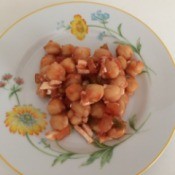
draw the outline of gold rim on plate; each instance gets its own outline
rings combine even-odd
[[[34,14],[46,9],[65,4],[78,3],[83,3],[96,4],[101,5],[115,9],[124,13],[132,17],[138,21],[146,27],[156,37],[160,42],[163,45],[172,61],[174,66],[175,66],[175,61],[172,56],[167,47],[164,43],[154,31],[146,24],[138,18],[135,16],[124,10],[114,6],[106,4],[94,2],[86,1],[73,1],[71,2],[63,2],[51,4],[38,9],[22,17],[15,22],[10,26],[0,35],[0,39],[2,39],[3,36],[17,24],[21,22],[21,21]],[[175,133],[175,129],[174,127],[166,143],[158,154],[149,164],[136,174],[136,175],[140,175],[147,171],[158,159],[163,153],[170,142]],[[10,168],[16,173],[19,175],[25,175],[22,173],[18,170],[9,162],[0,154],[0,159]]]

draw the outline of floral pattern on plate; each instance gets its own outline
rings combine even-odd
[[[18,133],[25,136],[27,140],[31,145],[31,146],[44,154],[53,157],[52,167],[58,163],[62,163],[61,164],[70,159],[80,159],[86,157],[86,161],[81,164],[82,166],[89,165],[96,161],[96,160],[100,160],[100,166],[102,167],[111,161],[113,155],[113,151],[116,147],[124,142],[140,131],[140,130],[148,119],[150,114],[147,116],[145,121],[139,126],[137,124],[137,119],[136,115],[132,115],[128,122],[128,126],[131,132],[126,134],[126,136],[118,140],[114,145],[103,144],[96,141],[93,144],[98,150],[91,153],[85,154],[78,153],[67,150],[60,146],[59,142],[55,140],[57,147],[62,151],[54,150],[49,142],[45,138],[41,138],[39,143],[37,144],[33,142],[30,135],[37,135],[44,131],[46,127],[47,123],[46,118],[46,114],[31,105],[27,105],[21,104],[18,94],[22,91],[22,85],[24,84],[24,80],[19,77],[12,78],[14,77],[9,73],[2,76],[2,80],[0,82],[0,88],[9,91],[9,98],[15,97],[17,104],[12,110],[6,113],[5,124],[9,129],[11,133]],[[78,40],[83,40],[88,34],[90,28],[97,28],[101,30],[97,36],[97,39],[101,41],[106,37],[111,37],[115,39],[114,44],[123,44],[130,45],[133,50],[137,55],[143,62],[145,66],[145,71],[150,76],[149,71],[154,72],[145,62],[141,54],[142,45],[140,37],[137,41],[136,45],[132,44],[124,35],[122,31],[122,24],[119,24],[116,31],[112,29],[107,26],[110,15],[99,10],[91,14],[91,21],[96,22],[96,25],[92,24],[87,24],[86,20],[79,14],[74,15],[73,20],[67,25],[63,19],[57,23],[57,30],[64,29],[71,32]]]

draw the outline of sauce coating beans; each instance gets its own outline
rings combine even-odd
[[[46,54],[41,59],[38,73],[35,74],[35,81],[37,85],[36,94],[42,98],[49,98],[47,109],[50,116],[50,125],[53,130],[46,132],[46,138],[53,140],[60,140],[71,134],[71,126],[77,132],[84,137],[88,143],[92,143],[97,138],[101,143],[115,139],[118,139],[124,136],[126,132],[126,123],[124,120],[124,115],[130,96],[134,94],[139,85],[135,77],[142,72],[144,68],[144,64],[135,58],[132,48],[128,45],[118,45],[116,48],[116,56],[112,55],[107,44],[103,44],[100,48],[96,49],[91,56],[91,50],[87,47],[78,47],[70,44],[62,45],[50,40],[44,47]]]
[[[60,64],[59,64],[56,62],[55,62],[50,65],[49,66],[47,70],[46,69],[46,74],[45,74],[48,79],[51,80],[58,80],[62,81],[65,80],[65,75],[66,73],[64,67]]]
[[[82,87],[80,84],[72,84],[68,86],[65,91],[66,93],[66,95],[70,101],[75,101],[79,100],[81,95]]]

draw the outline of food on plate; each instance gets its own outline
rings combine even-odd
[[[45,55],[41,59],[39,73],[35,73],[35,81],[37,85],[37,94],[42,98],[49,98],[47,109],[50,116],[50,125],[53,130],[46,132],[46,138],[53,140],[60,140],[71,134],[71,127],[82,136],[88,143],[92,143],[95,139],[102,143],[108,141],[121,138],[126,134],[126,123],[123,118],[129,99],[134,93],[138,87],[138,83],[135,77],[142,72],[144,68],[144,64],[135,58],[132,49],[129,45],[118,45],[116,48],[116,56],[112,55],[107,44],[105,44],[99,48],[97,48],[93,54],[90,49],[91,48],[85,47],[74,46],[70,44],[65,45],[61,45],[53,41],[49,41],[44,47],[45,51]]]

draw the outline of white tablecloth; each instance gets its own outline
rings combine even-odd
[[[111,5],[116,6],[130,13],[139,18],[145,23],[151,27],[159,36],[163,41],[168,48],[171,54],[175,57],[175,0],[117,0],[94,0],[98,2]],[[39,8],[58,2],[64,2],[68,0],[8,0],[0,0],[0,34],[13,23],[18,19],[27,14]],[[170,143],[167,147],[163,154],[159,159],[144,175],[175,175],[175,134]],[[3,166],[7,166],[0,160],[0,175],[11,175],[13,174],[8,174],[3,170]]]

